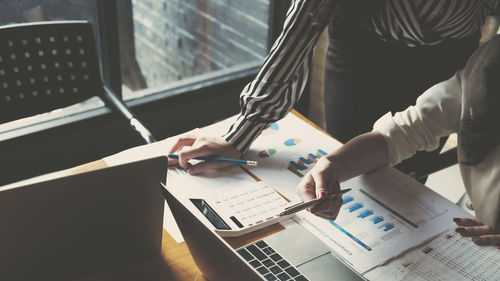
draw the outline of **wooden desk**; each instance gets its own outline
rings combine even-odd
[[[129,280],[154,281],[177,280],[196,281],[208,281],[203,275],[197,267],[191,255],[185,242],[178,243],[163,229],[162,247],[160,254],[134,263],[126,264],[122,266],[76,279],[79,281],[99,281],[116,280],[125,281]],[[232,238],[226,238],[226,240],[234,249],[244,245],[262,238],[270,234],[280,231],[284,229],[279,223],[240,237]],[[73,168],[63,171],[69,175],[108,167],[103,159]],[[323,131],[316,125],[294,110],[293,113],[317,129]]]

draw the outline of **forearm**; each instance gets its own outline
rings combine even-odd
[[[318,22],[314,23],[311,14],[319,10],[338,14],[339,7],[331,5],[330,1],[302,0],[292,2],[282,32],[273,45],[260,70],[255,79],[244,88],[240,96],[241,113],[235,122],[223,137],[228,142],[244,154],[255,139],[267,125],[284,117],[293,107],[300,97],[306,87],[315,43],[329,22],[328,17],[313,17]]]
[[[499,29],[500,23],[500,15],[491,15],[487,17],[485,22],[481,29],[481,33],[480,44],[481,45],[487,42],[496,35]]]
[[[388,164],[388,150],[387,145],[382,135],[377,132],[370,132],[358,136],[352,139],[340,148],[326,157],[334,164],[337,172],[337,181],[342,182],[351,178],[371,171],[384,166]]]

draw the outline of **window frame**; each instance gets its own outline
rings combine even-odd
[[[98,25],[97,48],[100,59],[100,65],[104,83],[112,89],[119,99],[122,99],[122,81],[120,63],[118,21],[118,0],[96,0]],[[221,85],[240,79],[244,80],[256,75],[260,69],[261,62],[254,62],[223,70],[213,72],[191,78],[187,78],[158,88],[148,89],[138,91],[137,97],[124,102],[131,108],[161,101],[177,96],[182,96],[202,87]],[[56,116],[52,118],[44,118],[22,126],[0,131],[0,142],[16,138],[65,125],[100,117],[112,112],[102,104],[97,106],[88,106],[64,116]],[[267,49],[269,51],[274,41],[280,35],[290,1],[269,1],[269,8],[268,34]]]

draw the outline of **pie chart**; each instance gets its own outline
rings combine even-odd
[[[275,122],[273,123],[271,123],[269,127],[266,129],[262,131],[261,135],[269,135],[274,133],[278,131],[279,129],[279,125]]]
[[[277,152],[277,150],[275,149],[269,149],[261,151],[258,154],[258,156],[262,158],[265,158],[269,157]]]
[[[283,143],[287,146],[294,146],[300,143],[301,141],[300,139],[296,138],[292,138],[287,140]]]

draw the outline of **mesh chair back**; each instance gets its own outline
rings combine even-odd
[[[101,95],[103,91],[93,33],[91,24],[85,21],[65,21],[63,22],[55,22],[33,23],[5,26],[0,28],[0,123],[11,121],[60,108],[80,102],[97,95]]]

